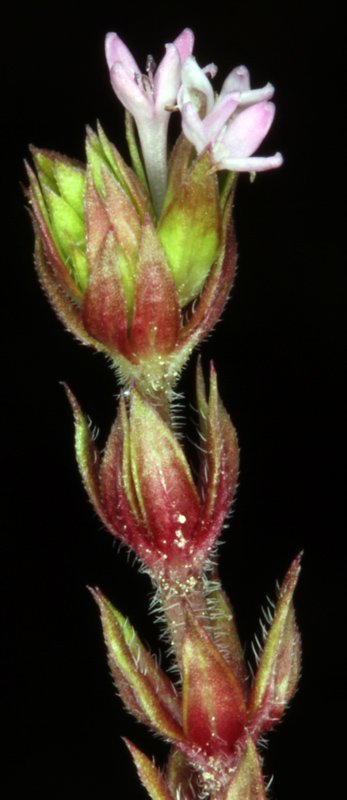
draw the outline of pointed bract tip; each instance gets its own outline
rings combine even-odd
[[[82,413],[80,406],[74,394],[67,383],[61,380],[59,383],[63,388],[65,392],[68,401],[72,410],[75,419],[79,417]]]
[[[86,585],[86,588],[96,602],[98,603],[99,598],[103,595],[98,587],[92,587],[88,585]]]

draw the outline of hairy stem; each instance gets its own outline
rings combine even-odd
[[[178,667],[181,673],[182,647],[185,631],[187,608],[193,613],[195,618],[206,624],[208,630],[208,609],[202,575],[191,571],[189,575],[181,578],[176,577],[169,580],[163,577],[158,581],[156,599],[157,606],[167,630],[170,652],[174,657]]]

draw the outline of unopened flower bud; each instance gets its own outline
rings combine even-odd
[[[212,370],[209,399],[198,400],[205,420],[206,452],[201,455],[200,474],[198,485],[194,480],[184,452],[171,428],[161,417],[159,413],[136,392],[132,394],[129,413],[123,400],[101,459],[98,453],[76,400],[69,394],[75,416],[76,434],[76,455],[85,486],[97,512],[110,531],[135,551],[155,574],[177,571],[177,575],[184,574],[187,567],[200,572],[221,530],[236,488],[238,465],[238,447],[235,431],[218,397],[215,374]]]

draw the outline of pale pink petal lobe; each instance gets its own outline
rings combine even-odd
[[[273,103],[269,102],[265,102],[253,105],[240,112],[229,125],[222,141],[226,148],[230,151],[230,155],[241,158],[252,155],[262,142],[268,131],[272,123],[275,112],[275,107]]]
[[[227,93],[236,91],[241,92],[247,92],[250,88],[250,78],[248,69],[243,64],[233,69],[229,74],[225,80],[222,87],[221,96]]]
[[[188,56],[192,55],[194,44],[194,35],[191,29],[186,28],[176,38],[173,43],[178,51],[182,63]]]
[[[172,106],[175,102],[180,83],[180,76],[181,70],[180,57],[177,49],[173,43],[166,45],[166,52],[157,69],[154,76],[154,83],[155,105],[158,110],[164,110],[165,106]]]
[[[150,101],[143,89],[137,82],[132,79],[128,72],[120,62],[116,62],[113,66],[110,71],[111,84],[118,98],[129,112],[136,118],[139,112],[142,113],[150,110]]]
[[[242,158],[225,157],[218,162],[219,168],[237,172],[260,172],[281,167],[283,163],[283,156],[278,152],[272,156],[266,157],[257,157],[257,156]]]
[[[105,42],[105,48],[106,58],[109,69],[117,62],[120,62],[127,71],[134,76],[134,74],[139,74],[140,72],[139,68],[130,51],[120,37],[115,33],[112,32],[107,34]]]
[[[189,102],[184,105],[182,109],[182,126],[183,132],[188,139],[194,146],[199,154],[203,150],[207,143],[204,129],[203,122],[200,118],[197,110],[193,103]]]

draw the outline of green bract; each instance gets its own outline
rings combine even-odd
[[[209,153],[205,153],[202,157],[195,159],[191,165],[188,163],[182,174],[176,175],[174,167],[181,174],[179,161],[177,157],[173,165],[167,199],[158,226],[159,237],[173,274],[182,308],[196,298],[201,291],[209,274],[211,267],[218,255],[221,241],[221,212],[217,176],[213,171]],[[186,150],[184,141],[181,146]]]
[[[68,268],[70,275],[75,281],[78,288],[83,292],[86,288],[88,281],[88,269],[86,251],[86,237],[84,207],[84,199],[86,180],[86,176],[84,167],[58,154],[47,151],[40,151],[35,149],[33,153],[37,174],[38,181],[35,185],[35,195],[41,211],[48,226],[60,256]]]

